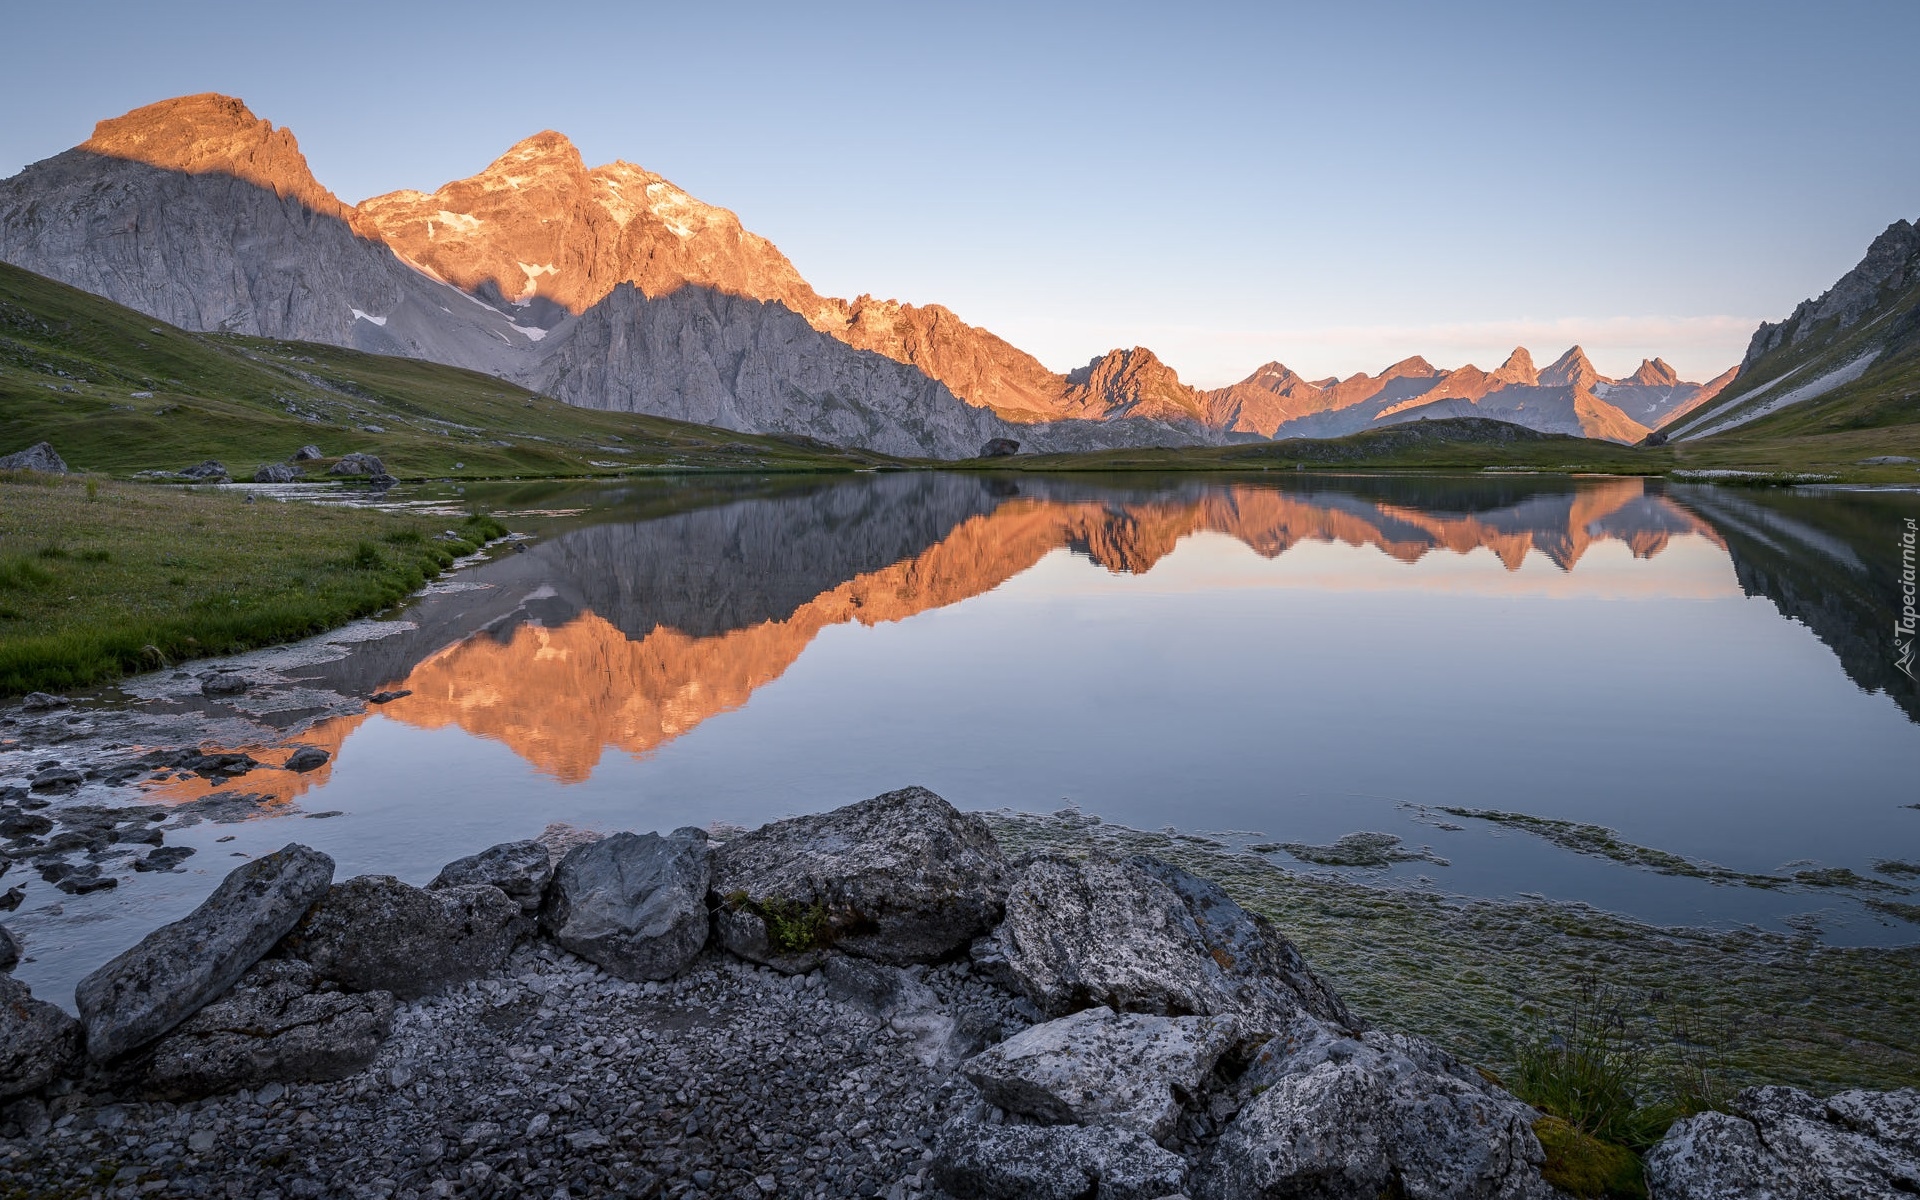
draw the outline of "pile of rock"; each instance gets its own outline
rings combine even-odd
[[[0,1150],[0,1186],[67,1186],[111,1126],[73,1123],[85,1092],[150,1098],[120,1111],[155,1126],[122,1140],[164,1177],[248,1195],[272,1163],[304,1162],[291,1194],[504,1195],[559,1184],[573,1194],[936,1196],[1121,1200],[1403,1196],[1548,1200],[1536,1111],[1420,1039],[1365,1029],[1282,935],[1210,882],[1151,858],[1006,861],[985,824],[916,787],[712,843],[701,830],[501,845],[449,864],[424,890],[378,875],[332,883],[332,860],[297,844],[239,868],[191,916],[153,933],[79,985],[79,1023],[0,976],[0,1099],[0,1136],[27,1136],[31,1149]],[[1821,1195],[1788,1145],[1846,1164],[1859,1196],[1896,1187],[1920,1142],[1920,1096],[1851,1094],[1825,1103],[1776,1089],[1743,1097],[1744,1109],[1684,1121],[1650,1164],[1660,1196]],[[216,1154],[217,1139],[237,1129],[280,1149]]]

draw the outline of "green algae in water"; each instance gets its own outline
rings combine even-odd
[[[1423,861],[1445,866],[1451,863],[1424,847],[1417,851],[1406,848],[1398,836],[1380,832],[1357,832],[1343,836],[1330,845],[1318,846],[1296,842],[1264,844],[1248,847],[1255,852],[1270,853],[1283,850],[1297,860],[1317,865],[1366,868],[1383,868],[1395,863]]]
[[[1212,850],[1156,834],[1088,822],[1002,813],[984,815],[1008,852],[1149,854],[1215,880],[1244,906],[1271,919],[1358,1013],[1379,1026],[1425,1036],[1466,1061],[1511,1075],[1519,1038],[1596,975],[1615,987],[1687,1006],[1703,1025],[1744,1031],[1724,1056],[1730,1084],[1781,1083],[1827,1093],[1858,1087],[1889,1089],[1920,1084],[1920,948],[1830,947],[1808,939],[1759,931],[1657,928],[1577,904],[1449,897],[1285,868],[1255,855]],[[1657,1068],[1679,1070],[1690,1048],[1677,1042],[1651,1051]]]

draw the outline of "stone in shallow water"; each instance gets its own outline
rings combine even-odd
[[[643,981],[667,979],[685,968],[704,946],[710,929],[706,899],[710,877],[708,848],[704,831],[685,827],[669,835],[620,833],[577,846],[568,852],[555,871],[541,923],[562,946],[624,979]]]
[[[294,926],[331,883],[333,859],[303,845],[293,844],[237,868],[188,916],[151,932],[138,943],[83,979],[76,988],[76,1001],[86,1029],[87,1053],[95,1061],[106,1061],[159,1037],[226,990]]]
[[[1031,861],[1008,890],[1004,922],[972,949],[976,963],[1016,987],[1048,1014],[1060,1015],[1100,1003],[1125,1012],[1234,1016],[1241,1019],[1248,1035],[1276,1033],[1304,1012],[1347,1027],[1355,1024],[1336,994],[1310,970],[1295,948],[1263,918],[1244,910],[1213,883],[1150,857],[1074,860],[1044,855]]]
[[[1182,1192],[1188,1175],[1185,1161],[1138,1132],[1105,1127],[993,1125],[957,1119],[942,1129],[935,1144],[932,1177],[937,1185],[958,1200],[1155,1200]]]
[[[449,985],[480,977],[502,965],[516,942],[530,930],[517,904],[495,887],[475,884],[427,892],[387,876],[360,876],[331,887],[283,941],[284,951],[313,965],[318,975],[356,991],[387,991],[402,999],[416,999]]]
[[[324,989],[311,965],[297,960],[269,959],[255,965],[230,992],[193,1015],[154,1045],[141,1082],[147,1089],[172,1099],[186,1099],[278,1082],[342,1079],[366,1067],[391,1029],[395,1003],[391,993],[379,991],[356,994]]]
[[[1175,1130],[1183,1097],[1198,1096],[1219,1059],[1237,1040],[1237,1023],[1231,1018],[1116,1013],[1110,1008],[1098,1007],[1030,1028],[966,1061],[959,1069],[991,1105],[1049,1124],[1103,1125],[1135,1131],[1164,1142]]]
[[[1920,1191],[1920,1090],[1904,1089],[1888,1092],[1850,1091],[1825,1100],[1788,1087],[1758,1087],[1741,1092],[1730,1106],[1732,1113],[1709,1112],[1677,1122],[1646,1158],[1648,1182],[1661,1200],[1779,1200],[1786,1197],[1845,1197],[1851,1200],[1903,1200]]]
[[[977,816],[960,813],[935,793],[916,787],[892,792],[829,812],[776,822],[722,843],[714,853],[712,888],[723,905],[715,929],[724,945],[735,954],[787,970],[806,970],[820,963],[825,947],[895,965],[936,961],[964,948],[999,919],[1006,885],[1006,865],[992,833]]]

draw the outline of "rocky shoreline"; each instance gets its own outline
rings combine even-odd
[[[1010,1197],[1555,1197],[1535,1110],[1422,1039],[1367,1028],[1279,931],[1204,878],[1152,857],[1006,857],[989,825],[919,788],[714,841],[698,830],[510,843],[453,863],[424,890],[376,875],[335,882],[327,856],[295,844],[239,867],[193,915],[153,933],[80,984],[78,1022],[0,975],[0,1196],[763,1196]],[[1900,1195],[1920,1174],[1920,1092],[1850,1092],[1828,1100],[1771,1087],[1679,1124],[1648,1160],[1655,1196]]]

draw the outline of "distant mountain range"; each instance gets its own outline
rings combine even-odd
[[[1330,437],[1421,417],[1490,416],[1540,430],[1630,442],[1713,401],[1738,372],[1701,384],[1682,381],[1658,358],[1620,381],[1600,376],[1577,346],[1541,371],[1521,348],[1496,370],[1439,370],[1416,356],[1374,375],[1309,381],[1273,362],[1226,389],[1195,390],[1146,348],[1115,349],[1064,375],[941,306],[819,296],[774,244],[659,176],[624,161],[589,168],[565,136],[548,131],[522,141],[477,175],[428,192],[400,191],[347,206],[315,179],[291,132],[255,117],[239,99],[209,94],[164,101],[100,123],[88,142],[0,182],[0,258],[190,329],[322,342],[483,370],[586,407],[637,411],[751,432],[801,433],[896,454],[963,457],[998,437],[1047,451],[1192,444],[1275,437]]]

